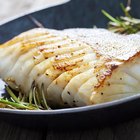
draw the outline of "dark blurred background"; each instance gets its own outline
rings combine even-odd
[[[124,3],[125,7],[126,5],[128,0],[71,0],[71,1],[65,4],[58,6],[39,11],[31,14],[30,15],[31,16],[41,23],[44,27],[58,29],[72,28],[81,27],[91,28],[95,25],[98,27],[106,27],[108,20],[101,12],[102,9],[106,10],[109,13],[114,17],[118,16],[123,15],[123,13],[120,7],[120,3]],[[37,25],[33,22],[29,16],[29,15],[26,15],[23,17],[15,20],[11,22],[4,25],[0,26],[0,43],[4,42],[8,40],[14,36],[24,31],[37,27]],[[132,8],[131,13],[134,17],[139,18],[140,18],[140,0],[131,0],[131,6]],[[29,7],[28,7],[26,11],[28,13]],[[39,4],[43,1],[40,0]],[[52,0],[48,1],[51,2],[51,1]]]

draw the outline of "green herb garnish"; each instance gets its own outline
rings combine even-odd
[[[8,87],[10,86],[5,86],[5,89],[7,93],[8,93],[10,97],[8,98],[3,98],[5,97],[0,98],[0,107],[5,108],[19,109],[26,110],[49,110],[51,109],[48,105],[46,101],[45,95],[44,92],[44,86],[42,83],[41,89],[41,93],[39,93],[39,90],[37,86],[36,87],[34,81],[32,85],[32,86],[28,95],[28,97],[25,97],[25,95],[22,95],[20,91],[17,98],[16,93],[13,93],[15,92]]]
[[[123,9],[124,15],[124,16],[117,17],[115,18],[113,17],[108,13],[104,10],[102,10],[102,13],[111,21],[108,24],[108,28],[111,32],[112,31],[116,33],[125,34],[131,34],[136,33],[140,31],[140,19],[133,18],[130,14],[131,13],[129,13],[131,9],[130,4],[130,0],[129,3],[126,8],[122,3],[120,4],[122,11]]]

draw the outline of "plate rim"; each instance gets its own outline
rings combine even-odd
[[[23,12],[14,16],[12,16],[1,21],[0,22],[0,26],[4,26],[3,25],[15,20],[16,20],[25,16],[36,13],[36,12],[40,12],[40,11],[54,7],[55,7],[66,4],[71,2],[71,0],[65,0],[67,1],[63,1],[49,6],[43,6],[39,8],[27,11],[28,12]]]
[[[140,94],[135,94],[137,95],[134,95],[124,98],[117,100],[116,100],[109,102],[103,103],[92,105],[85,106],[81,107],[67,108],[63,109],[49,110],[21,110],[2,108],[0,108],[0,113],[16,114],[19,115],[54,115],[65,114],[78,113],[83,112],[96,110],[109,108],[110,107],[118,106],[119,105],[133,101],[139,98],[140,98]]]

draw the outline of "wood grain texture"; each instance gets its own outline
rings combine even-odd
[[[120,124],[117,124],[117,125],[100,128],[85,129],[69,130],[68,129],[54,130],[51,128],[40,129],[36,128],[31,129],[27,128],[22,128],[18,126],[14,126],[4,122],[0,122],[0,140],[139,140],[140,138],[140,119],[136,119],[134,120]]]

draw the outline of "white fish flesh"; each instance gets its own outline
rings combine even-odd
[[[104,29],[71,29],[60,31],[45,29],[34,29],[23,33],[0,46],[0,77],[12,88],[20,91],[27,96],[34,81],[41,91],[41,85],[44,84],[44,91],[47,102],[52,106],[66,106],[70,107],[77,106],[82,106],[96,104],[110,101],[126,97],[140,93],[140,41],[140,35],[135,34],[133,35],[120,35],[112,33]]]

